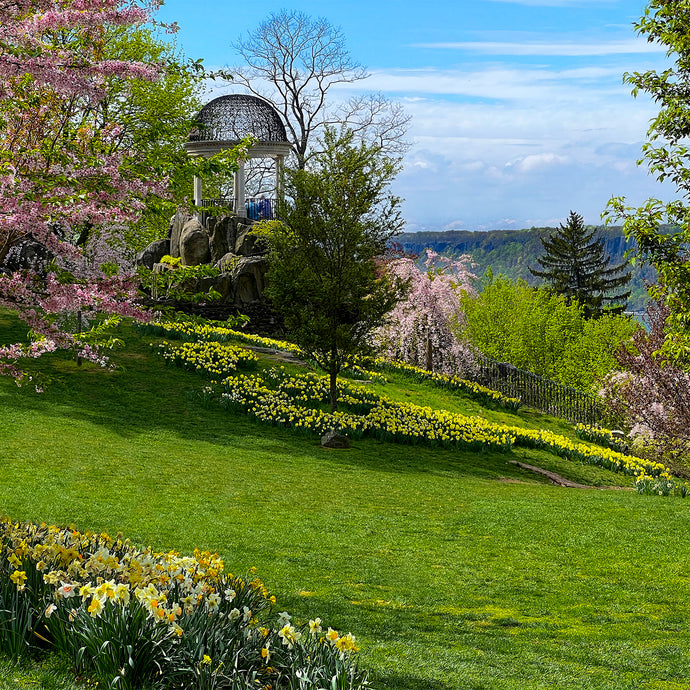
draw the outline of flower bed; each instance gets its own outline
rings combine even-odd
[[[517,411],[521,405],[521,401],[457,376],[451,376],[427,371],[403,362],[386,360],[381,358],[363,360],[356,356],[352,362],[345,362],[341,375],[351,378],[372,380],[386,383],[385,375],[371,369],[387,370],[405,374],[418,381],[429,381],[440,387],[462,394],[484,404],[497,404],[512,411]],[[175,322],[157,322],[152,324],[137,324],[138,329],[148,334],[196,342],[201,341],[229,342],[233,340],[252,345],[290,352],[298,356],[305,356],[299,347],[285,341],[276,340],[242,332],[219,326],[214,326]]]
[[[545,430],[532,430],[489,422],[483,419],[406,403],[395,402],[361,385],[348,381],[339,380],[339,404],[345,409],[334,413],[328,411],[329,385],[327,377],[313,374],[288,375],[281,366],[258,375],[233,374],[221,380],[220,389],[206,386],[202,391],[203,398],[219,402],[229,409],[247,414],[261,422],[289,427],[306,433],[322,435],[331,429],[355,438],[367,436],[390,442],[427,445],[480,451],[484,449],[506,451],[515,446],[542,449],[561,457],[599,466],[612,471],[644,478],[636,483],[639,493],[676,493],[684,497],[688,490],[687,484],[673,478],[665,465],[624,454],[611,448],[597,448]],[[177,349],[175,357],[183,364],[189,356],[188,367],[217,379],[219,370],[213,356],[203,354],[205,346],[214,353],[219,344],[199,341],[192,350]],[[408,365],[393,364],[402,371],[461,391],[468,385],[481,387],[459,379],[424,372]],[[500,403],[498,393],[486,389],[478,393]],[[205,361],[211,362],[208,369],[203,366]],[[500,404],[511,405],[510,398]],[[655,488],[650,490],[650,480]]]
[[[577,436],[583,439],[621,452],[625,452],[626,444],[620,441],[610,430],[591,425],[577,424],[575,428]]]
[[[302,355],[300,348],[285,341],[280,341],[251,334],[216,325],[196,324],[189,322],[157,322],[145,324],[136,323],[137,329],[146,334],[156,336],[193,342],[200,341],[212,341],[224,343],[231,341],[241,342],[246,344],[286,351],[298,355]]]
[[[213,342],[189,342],[176,346],[166,343],[159,346],[159,351],[165,360],[176,365],[214,377],[219,378],[235,372],[238,368],[247,369],[255,368],[258,360],[255,354],[243,347]]]
[[[358,671],[353,656],[357,649],[354,636],[323,628],[318,618],[303,625],[294,625],[288,613],[273,614],[275,599],[251,569],[246,578],[225,572],[225,564],[216,554],[197,551],[190,557],[135,548],[128,540],[52,526],[13,522],[0,518],[0,649],[14,657],[49,645],[71,660],[77,673],[93,678],[107,687],[194,688],[292,688],[301,675],[314,681],[314,687],[346,687],[356,689],[369,687],[366,675]]]
[[[452,391],[461,393],[485,405],[497,404],[511,411],[517,411],[521,406],[521,400],[517,398],[512,398],[474,382],[454,376],[427,371],[404,362],[396,361],[388,361],[378,357],[374,362],[375,366],[385,370],[396,371],[407,375],[417,381],[428,381],[439,387]]]

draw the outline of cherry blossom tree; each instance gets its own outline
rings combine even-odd
[[[136,154],[111,146],[120,133],[117,123],[103,121],[98,107],[115,83],[123,95],[122,85],[135,79],[156,80],[164,67],[131,60],[107,59],[103,38],[109,28],[142,25],[150,21],[153,4],[142,6],[128,0],[0,0],[0,265],[21,245],[31,244],[43,251],[44,263],[0,271],[0,306],[13,310],[31,328],[31,342],[0,346],[0,374],[10,375],[21,383],[27,359],[58,349],[73,349],[78,356],[105,364],[98,348],[98,328],[90,335],[74,333],[65,327],[65,315],[94,311],[116,319],[122,316],[145,317],[135,302],[135,282],[117,252],[113,252],[114,228],[136,220],[150,194],[164,195],[167,181],[152,179],[130,165]],[[79,241],[86,228],[91,241],[83,246]]]
[[[384,357],[403,361],[436,372],[455,374],[471,368],[473,361],[472,351],[465,341],[456,335],[463,318],[460,303],[461,294],[475,294],[469,256],[465,255],[455,258],[440,255],[430,249],[425,249],[424,271],[418,265],[414,257],[407,256],[397,257],[388,261],[387,273],[409,283],[409,292],[406,299],[398,303],[388,316],[387,325],[377,331],[375,337],[377,348]]]

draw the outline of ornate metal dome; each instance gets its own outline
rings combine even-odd
[[[232,94],[215,98],[203,107],[196,118],[198,125],[189,136],[189,142],[236,142],[251,134],[261,143],[286,143],[287,139],[284,125],[278,113],[270,103],[253,95],[241,94]]]

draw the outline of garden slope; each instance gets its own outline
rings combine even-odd
[[[507,454],[454,452],[360,440],[350,452],[326,451],[315,440],[277,428],[260,426],[213,405],[205,406],[195,395],[203,380],[156,358],[145,343],[128,332],[128,349],[115,355],[123,369],[110,373],[55,358],[44,370],[54,378],[42,397],[0,380],[0,512],[16,517],[124,534],[154,548],[190,552],[196,547],[219,551],[238,573],[253,565],[278,598],[278,607],[304,618],[319,616],[331,626],[353,631],[362,647],[362,664],[371,669],[376,688],[450,690],[456,688],[589,688],[690,687],[685,679],[689,636],[681,615],[686,597],[688,566],[667,525],[683,535],[690,526],[685,502],[679,499],[656,499],[622,491],[578,491],[553,487],[508,463],[511,458],[551,469],[577,482],[606,485],[628,481],[619,475],[526,449]],[[415,396],[433,406],[466,404],[460,399],[418,384],[390,381],[385,391],[400,397]],[[566,427],[560,422],[527,413],[518,417],[521,425]],[[483,413],[490,417],[515,415],[490,410]],[[502,476],[522,483],[496,482]]]

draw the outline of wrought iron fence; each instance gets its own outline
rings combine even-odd
[[[230,198],[217,198],[213,199],[201,199],[201,207],[206,208],[227,208],[234,211],[234,199]]]
[[[272,198],[264,197],[248,197],[245,202],[245,208],[248,218],[252,220],[269,220],[275,218],[275,211],[277,207],[277,200]],[[202,199],[201,204],[202,208],[226,208],[230,210],[234,210],[234,199],[230,198],[217,198],[215,199]]]
[[[601,420],[603,413],[602,406],[595,396],[590,394],[555,382],[509,364],[500,362],[482,355],[477,358],[477,372],[471,377],[477,382],[511,397],[520,398],[524,404],[543,412],[576,423],[593,424]]]

